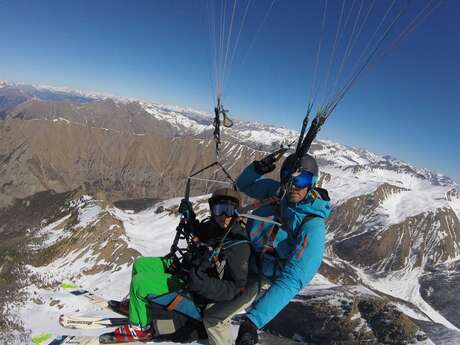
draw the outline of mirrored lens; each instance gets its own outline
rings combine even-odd
[[[313,183],[313,174],[309,172],[303,170],[300,174],[300,175],[294,177],[293,180],[293,185],[298,188],[303,189],[303,188],[311,186]]]

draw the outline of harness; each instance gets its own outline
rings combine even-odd
[[[216,270],[217,275],[218,279],[222,279],[224,274],[225,264],[226,266],[226,260],[225,256],[223,252],[224,251],[232,247],[242,244],[252,244],[249,240],[245,239],[237,240],[226,240],[228,236],[232,230],[234,220],[232,218],[232,222],[229,226],[228,230],[220,240],[216,246],[209,246],[210,252],[208,258],[209,261]]]
[[[222,280],[226,263],[226,258],[223,252],[224,251],[232,247],[242,244],[250,244],[250,240],[229,240],[231,241],[226,241],[223,245],[213,249],[210,253],[209,260],[213,266],[216,270],[218,278]]]
[[[257,268],[259,272],[263,272],[262,267],[265,255],[269,255],[273,260],[273,264],[272,281],[276,279],[279,271],[284,265],[285,259],[281,258],[276,249],[274,243],[280,228],[276,223],[269,231],[266,239],[264,242],[262,250],[258,252],[254,250],[255,254]],[[296,237],[300,230],[306,223],[315,218],[320,217],[313,214],[307,214],[294,230],[287,227],[282,229],[288,234],[288,239],[291,243],[295,243]],[[279,200],[273,203],[276,213],[275,219],[282,224],[282,206]],[[317,199],[319,193],[312,189],[308,196]],[[265,225],[262,223],[259,225],[260,229],[256,233]]]
[[[275,240],[279,230],[279,226],[275,225],[270,232],[267,240],[264,244],[262,251],[258,252],[255,251],[255,255],[257,268],[259,272],[263,272],[262,267],[265,255],[270,255],[273,259],[273,264],[272,281],[276,279],[279,271],[284,265],[285,259],[280,257],[274,245]],[[305,224],[311,220],[319,216],[313,215],[306,215],[296,228],[296,232]],[[287,234],[288,232],[288,238],[294,238],[292,232],[286,229]]]

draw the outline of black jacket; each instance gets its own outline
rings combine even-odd
[[[247,235],[238,222],[234,222],[229,233],[222,242],[223,231],[213,219],[209,219],[199,223],[195,223],[194,234],[203,242],[211,248],[216,248],[223,244],[222,249],[219,256],[220,260],[225,260],[225,264],[220,278],[216,275],[217,269],[209,267],[209,252],[204,256],[201,265],[208,267],[203,267],[205,274],[201,275],[202,281],[193,292],[200,297],[210,302],[228,301],[236,297],[242,290],[246,286],[248,273],[248,267],[251,250]]]

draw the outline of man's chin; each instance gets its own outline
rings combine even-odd
[[[302,198],[300,194],[294,193],[290,193],[288,196],[288,198],[289,202],[293,203],[297,203],[301,201]]]

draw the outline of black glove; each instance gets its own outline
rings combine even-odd
[[[276,167],[275,163],[277,160],[276,156],[272,154],[269,154],[269,155],[265,157],[259,161],[254,161],[255,170],[259,175],[263,175],[272,172]]]
[[[195,219],[195,214],[193,210],[193,207],[191,202],[185,199],[182,199],[178,210],[185,218],[190,219],[190,220]]]
[[[189,272],[187,278],[187,289],[192,292],[196,292],[198,293],[203,290],[206,286],[208,278],[206,271],[211,266],[203,265],[198,266],[200,267],[196,267]]]
[[[235,345],[254,345],[258,343],[258,339],[257,328],[250,320],[246,319],[240,326],[239,328],[238,335],[236,340]]]

